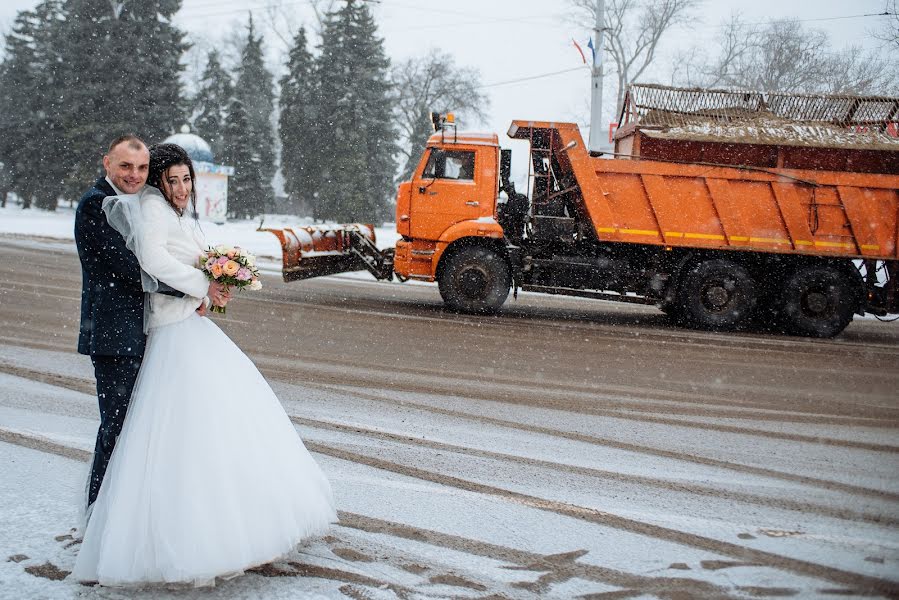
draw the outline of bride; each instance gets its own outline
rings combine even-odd
[[[148,185],[136,196],[125,196],[103,202],[111,224],[124,234],[144,270],[145,290],[158,280],[182,290],[196,290],[183,298],[149,293],[148,341],[144,358],[124,424],[86,528],[73,573],[76,579],[108,585],[137,585],[157,582],[211,585],[217,576],[232,576],[285,555],[305,538],[321,534],[337,519],[329,483],[302,442],[274,393],[251,361],[212,321],[196,313],[209,282],[195,265],[208,246],[195,216],[196,198],[193,164],[183,148],[173,144],[161,144],[151,147]]]

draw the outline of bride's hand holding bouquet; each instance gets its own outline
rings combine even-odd
[[[199,259],[199,267],[210,280],[223,284],[226,296],[231,288],[257,290],[262,287],[258,277],[258,271],[255,256],[239,246],[218,245],[208,249],[206,253],[201,255]],[[210,309],[213,313],[226,314],[225,306],[212,305]]]

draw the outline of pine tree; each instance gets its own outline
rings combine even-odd
[[[60,115],[59,86],[64,56],[57,49],[55,38],[63,27],[62,0],[43,0],[33,10],[19,13],[12,30],[6,37],[6,55],[0,71],[0,162],[4,163],[7,186],[23,200],[23,207],[28,208],[33,203],[42,208],[54,210],[63,189],[62,182],[65,176],[67,163],[65,134]]]
[[[228,215],[233,218],[252,218],[263,212],[259,190],[266,182],[262,180],[261,158],[251,142],[252,130],[248,114],[241,100],[234,96],[228,106],[228,117],[223,132],[224,149],[221,161],[234,168],[235,174],[229,179],[228,202]]]
[[[218,51],[213,49],[208,54],[206,67],[199,84],[198,92],[193,99],[194,132],[209,143],[215,157],[220,159],[223,148],[224,129],[227,118],[227,110],[228,104],[233,94],[233,85],[229,75],[224,69],[220,63]]]
[[[246,208],[245,216],[254,217],[273,206],[274,196],[272,181],[276,169],[274,147],[274,137],[271,119],[274,112],[274,100],[273,77],[264,64],[261,35],[256,36],[251,15],[248,26],[247,40],[242,52],[234,95],[245,110],[247,122],[247,135],[242,141],[249,149],[254,158],[245,168],[251,171],[239,172],[235,163],[235,178],[241,178],[246,198],[241,200]],[[254,188],[246,187],[249,182],[253,182]],[[229,110],[229,119],[233,117]],[[233,137],[228,143],[234,143]]]
[[[110,2],[106,0],[65,0],[66,22],[58,41],[66,59],[65,74],[62,79],[63,119],[69,138],[67,153],[69,162],[73,167],[68,177],[73,192],[77,193],[99,170],[100,159],[110,139],[125,133],[136,133],[150,143],[159,141],[173,131],[181,122],[182,92],[179,77],[183,67],[179,61],[187,47],[183,33],[172,24],[172,17],[180,9],[181,0],[148,0],[141,2]]]
[[[11,174],[8,168],[4,163],[0,162],[0,208],[5,208],[7,204],[7,198],[10,191],[12,191],[12,183]]]
[[[281,79],[279,134],[282,147],[281,158],[281,169],[285,182],[285,188],[291,201],[298,207],[311,208],[319,180],[317,176],[320,171],[318,160],[318,101],[314,58],[308,50],[305,28],[300,28],[294,40],[287,65],[287,72]]]
[[[391,90],[387,75],[389,64],[383,48],[383,42],[376,34],[376,26],[367,5],[357,0],[345,0],[345,6],[328,16],[323,29],[321,53],[317,66],[321,103],[319,123],[327,127],[327,135],[318,136],[322,154],[322,179],[316,204],[315,217],[342,221],[361,220],[380,220],[387,216],[389,202],[393,194],[397,134],[391,118],[392,111]]]

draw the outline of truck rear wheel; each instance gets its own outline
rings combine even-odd
[[[798,268],[785,282],[777,307],[778,318],[786,331],[793,334],[814,337],[833,337],[842,331],[851,321],[859,303],[859,289],[842,269],[827,265],[816,265]]]
[[[440,293],[449,308],[456,311],[470,313],[493,313],[503,304],[508,295],[511,285],[511,274],[506,260],[492,249],[480,246],[466,246],[455,251],[446,258],[446,262],[438,279]]]
[[[756,285],[748,271],[740,265],[724,259],[715,259],[698,263],[687,271],[680,285],[673,312],[677,320],[687,325],[714,330],[730,330],[739,328],[748,322],[754,310],[757,300]]]

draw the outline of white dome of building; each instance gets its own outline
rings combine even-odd
[[[174,134],[166,138],[162,143],[172,143],[181,146],[187,153],[193,161],[198,161],[211,163],[215,161],[210,145],[201,137],[192,133],[187,125],[183,125],[180,133]]]

